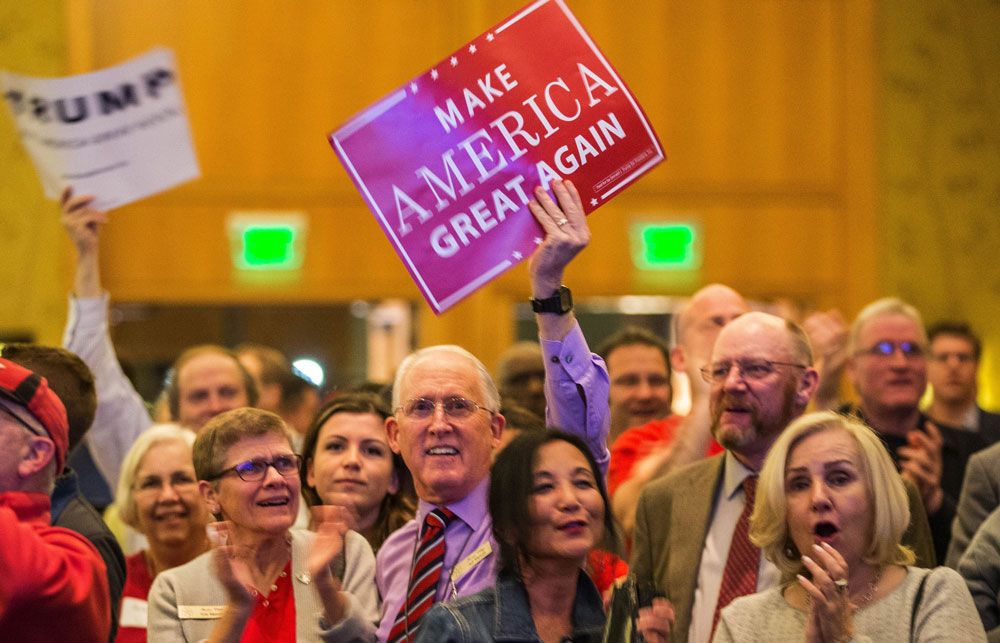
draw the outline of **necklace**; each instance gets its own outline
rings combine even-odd
[[[876,569],[874,574],[868,585],[868,588],[866,592],[856,604],[858,608],[859,608],[871,602],[874,597],[878,585],[881,579],[883,571],[881,566]]]

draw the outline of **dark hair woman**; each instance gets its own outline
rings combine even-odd
[[[380,397],[367,393],[347,393],[338,396],[321,408],[304,439],[301,472],[304,499],[311,506],[325,504],[349,506],[357,516],[356,530],[364,536],[376,553],[387,536],[413,518],[416,506],[411,476],[401,457],[390,450],[384,423],[389,414]]]
[[[583,568],[589,550],[599,546],[611,551],[618,550],[618,541],[600,469],[582,440],[559,431],[523,432],[498,455],[492,468],[489,501],[494,536],[500,548],[497,582],[493,588],[434,607],[423,619],[416,640],[441,642],[510,640],[575,641],[601,641],[605,619],[601,597]]]

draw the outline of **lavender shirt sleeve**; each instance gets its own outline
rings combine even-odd
[[[545,363],[546,422],[550,426],[558,427],[583,439],[590,449],[602,471],[606,475],[610,458],[606,442],[610,427],[610,412],[608,402],[610,383],[604,362],[598,355],[591,353],[578,323],[561,341],[541,340],[541,345]]]

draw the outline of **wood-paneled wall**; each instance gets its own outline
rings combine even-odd
[[[176,51],[203,179],[115,212],[105,235],[102,262],[107,287],[118,301],[306,302],[419,295],[326,143],[326,132],[520,6],[520,0],[320,1],[75,0],[69,3],[68,68],[75,73],[106,66],[162,44]],[[690,291],[694,284],[666,285],[637,276],[629,259],[627,224],[635,216],[688,216],[700,219],[706,240],[700,282],[723,281],[758,299],[787,294],[812,306],[839,306],[851,313],[876,295],[874,80],[873,10],[870,2],[758,0],[634,1],[572,0],[568,3],[633,89],[661,137],[669,160],[591,218],[596,240],[572,268],[568,281],[579,295]],[[307,212],[310,227],[305,265],[296,283],[246,284],[232,270],[223,219],[233,209],[292,209]],[[420,342],[459,341],[491,363],[513,333],[509,304],[528,295],[526,272],[521,266],[438,319],[426,311],[419,321]]]
[[[0,108],[0,286],[0,338],[31,338],[52,344],[60,341],[65,318],[69,245],[63,238],[57,212],[43,196],[38,178],[5,106]],[[67,67],[67,23],[63,0],[39,0],[35,2],[8,2],[0,11],[0,70],[54,76],[65,75]]]
[[[213,0],[73,0],[33,3],[15,18],[40,30],[57,46],[12,57],[2,48],[2,68],[39,75],[86,71],[113,64],[160,44],[176,51],[203,179],[114,212],[105,234],[102,263],[106,285],[116,300],[143,302],[315,302],[419,295],[325,142],[326,132],[520,6],[521,0],[327,1]],[[789,295],[815,307],[840,306],[850,314],[879,293],[877,278],[874,13],[871,1],[809,0],[638,0],[627,3],[569,0],[571,7],[629,84],[650,116],[670,159],[591,218],[595,241],[571,269],[568,281],[579,296],[655,292],[684,295],[698,283],[670,284],[638,276],[629,259],[628,222],[636,216],[685,216],[700,219],[705,239],[704,266],[697,280],[727,282],[755,298]],[[225,214],[236,209],[291,209],[306,212],[310,222],[305,264],[298,281],[251,285],[233,273],[224,226]],[[528,294],[526,272],[521,266],[438,319],[424,309],[418,324],[420,343],[459,342],[492,363],[513,332],[509,305]],[[41,253],[25,236],[15,238],[14,249],[56,269],[44,287],[23,296],[11,309],[46,311],[23,318],[51,341],[62,318],[67,246],[59,241],[53,204],[44,202],[22,158],[22,182],[11,189],[30,217],[48,221]]]

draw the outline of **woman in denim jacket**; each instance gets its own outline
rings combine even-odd
[[[527,432],[517,437],[498,455],[492,468],[489,504],[495,540],[500,546],[497,585],[470,596],[436,606],[423,618],[416,641],[448,642],[519,641],[601,641],[605,619],[602,600],[595,586],[582,569],[588,552],[599,545],[613,552],[618,546],[601,472],[587,448],[578,438],[557,431]]]

